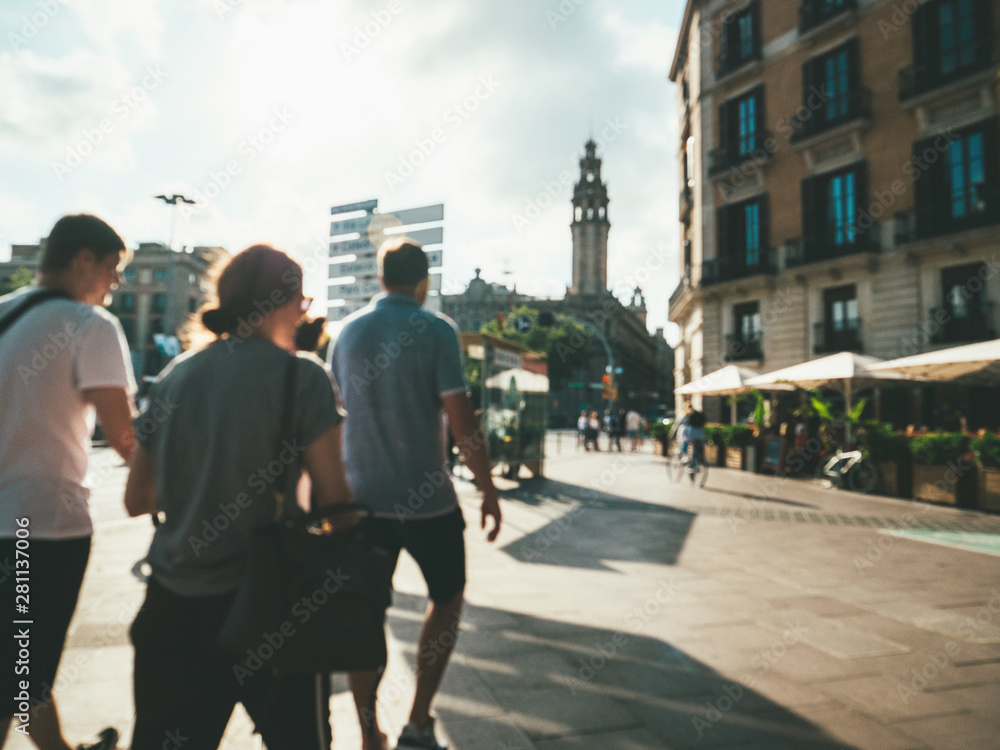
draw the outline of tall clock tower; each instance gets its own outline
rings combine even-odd
[[[580,160],[581,175],[573,194],[573,220],[571,224],[573,247],[573,265],[571,293],[577,295],[601,295],[607,290],[607,247],[610,224],[607,211],[608,202],[607,189],[601,178],[601,159],[596,156],[596,144],[591,138],[585,145],[585,155]]]

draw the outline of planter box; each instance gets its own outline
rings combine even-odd
[[[978,466],[979,482],[979,508],[986,510],[996,511],[1000,511],[1000,469]]]
[[[958,460],[942,465],[929,465],[913,464],[913,495],[915,499],[967,507],[976,507],[976,478],[975,465],[968,461]]]
[[[909,498],[914,497],[913,490],[913,482],[914,474],[910,463],[906,462],[884,461],[886,462],[875,462],[879,473],[878,483],[876,490],[877,494],[901,498]]]
[[[709,467],[721,466],[720,457],[720,451],[718,446],[714,444],[706,444],[704,449],[705,455],[705,461]]]
[[[725,466],[728,468],[742,470],[744,467],[744,452],[742,448],[738,447],[727,447],[725,449]]]

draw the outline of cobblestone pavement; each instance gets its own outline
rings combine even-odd
[[[436,704],[440,731],[456,750],[624,750],[684,748],[763,750],[838,748],[890,750],[1000,748],[1000,556],[935,543],[974,536],[984,550],[1000,536],[1000,516],[830,490],[806,482],[714,469],[702,490],[668,483],[662,459],[649,453],[578,453],[570,436],[551,437],[545,478],[505,487],[505,529],[495,546],[484,543],[472,486],[458,482],[466,517],[470,580],[462,633]],[[74,740],[111,722],[128,737],[132,722],[131,653],[126,631],[144,592],[129,570],[144,552],[152,531],[147,520],[128,520],[120,506],[124,472],[105,451],[94,454],[96,532],[93,554],[56,687],[67,732]],[[405,556],[396,577],[396,598],[389,615],[392,654],[379,699],[387,730],[399,732],[412,696],[412,666],[426,594],[417,569]],[[360,740],[343,679],[337,677],[334,701],[335,748],[359,748]],[[227,729],[225,748],[259,747],[240,708]],[[19,737],[7,743],[14,750],[31,746]]]

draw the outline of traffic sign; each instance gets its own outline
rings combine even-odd
[[[534,322],[530,316],[526,315],[519,315],[513,322],[513,326],[516,331],[521,334],[525,334],[529,333],[533,326]]]

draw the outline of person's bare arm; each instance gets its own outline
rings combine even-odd
[[[353,497],[347,482],[343,466],[341,448],[341,427],[337,425],[326,430],[306,448],[303,457],[304,468],[308,472],[312,485],[314,498],[318,506],[324,506],[340,502],[349,502]]]
[[[501,523],[501,513],[497,491],[493,483],[486,437],[482,430],[468,394],[463,391],[444,396],[442,400],[450,427],[467,465],[474,475],[482,494],[481,519],[481,528],[485,530],[487,517],[493,518],[493,525],[487,535],[488,542],[493,542],[499,534]]]
[[[153,461],[152,454],[141,445],[137,445],[133,455],[125,492],[125,506],[129,515],[133,517],[156,512]]]
[[[81,391],[85,401],[95,406],[98,421],[109,445],[128,463],[131,459],[136,443],[132,421],[132,410],[130,400],[125,389],[120,387],[100,387]]]

